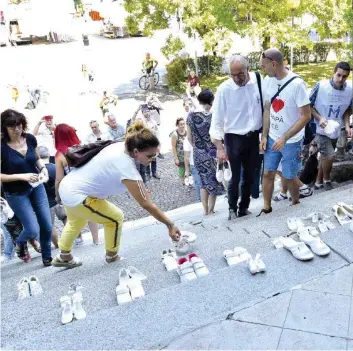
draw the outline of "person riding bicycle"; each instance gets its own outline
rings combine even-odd
[[[151,72],[155,70],[158,64],[158,61],[151,57],[150,53],[146,53],[146,56],[142,63],[143,70],[146,71],[147,74],[151,74]]]

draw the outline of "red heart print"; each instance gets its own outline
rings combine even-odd
[[[272,105],[273,110],[277,113],[278,112],[282,109],[283,109],[283,108],[285,104],[283,100],[279,99],[276,98],[273,102]]]

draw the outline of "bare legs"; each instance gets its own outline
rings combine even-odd
[[[215,196],[209,195],[209,194],[206,189],[201,188],[201,200],[204,210],[204,215],[209,215],[214,213],[215,204],[216,202],[217,196]]]

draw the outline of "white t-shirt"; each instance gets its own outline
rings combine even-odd
[[[189,156],[190,166],[194,166],[193,149],[192,145],[190,143],[187,138],[187,136],[184,140],[183,144],[184,150],[184,152],[190,152],[190,158]]]
[[[299,108],[304,106],[310,104],[309,96],[304,82],[301,78],[297,78],[289,83],[280,93],[271,105],[270,114],[270,123],[269,136],[274,140],[280,137],[292,127],[301,116]],[[270,102],[272,98],[283,85],[290,79],[297,75],[290,71],[289,71],[286,77],[281,80],[277,80],[276,78],[266,78],[264,81],[264,86],[265,100]],[[304,133],[304,127],[303,129],[287,141],[287,143],[294,143],[302,140]]]
[[[105,200],[108,196],[121,194],[127,190],[121,181],[126,179],[131,180],[142,180],[141,176],[136,168],[135,161],[125,153],[124,143],[115,143],[105,148],[84,166],[75,169],[65,176],[60,184],[59,192],[62,202],[65,206],[72,207],[78,206],[88,197],[92,197]]]
[[[54,133],[48,129],[45,125],[46,124],[42,124],[39,129],[38,135],[36,137],[38,146],[44,146],[48,148],[50,155],[51,156],[55,156],[56,152],[56,148],[55,148],[53,135]]]

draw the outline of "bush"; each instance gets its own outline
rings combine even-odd
[[[205,55],[205,56],[198,57],[198,62],[199,76],[208,76],[214,74],[221,74],[222,70],[223,58],[216,56]]]
[[[300,64],[317,63],[326,62],[330,50],[334,48],[335,43],[318,42],[320,43],[315,43],[312,50],[308,49],[307,47],[303,46],[299,48],[293,48],[293,57],[294,65]],[[290,63],[290,46],[283,46],[281,49],[283,55],[288,61]]]
[[[195,70],[194,60],[190,58],[183,58],[179,57],[170,62],[166,67],[167,73],[166,75],[169,87],[174,90],[179,92],[184,90],[185,88],[184,86],[189,74],[189,70]]]

